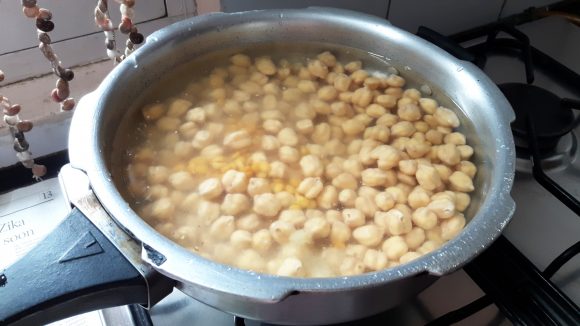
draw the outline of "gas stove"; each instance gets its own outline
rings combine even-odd
[[[515,26],[511,24],[492,24],[444,38],[425,28],[420,35],[463,59],[472,61],[485,71],[504,93],[518,116],[512,126],[517,150],[516,176],[512,192],[517,208],[514,217],[502,236],[485,252],[462,269],[443,277],[410,301],[379,315],[342,325],[371,325],[388,323],[400,325],[446,325],[454,321],[462,325],[556,324],[580,324],[580,256],[574,258],[580,247],[578,243],[580,232],[580,154],[578,150],[580,131],[580,115],[576,112],[580,107],[580,39],[580,28],[561,18],[551,17]],[[123,311],[131,315],[134,325],[267,325],[259,322],[235,317],[205,305],[176,290],[147,312],[135,305]],[[557,36],[564,33],[575,45],[563,51]],[[54,165],[62,164],[62,154],[46,159]]]

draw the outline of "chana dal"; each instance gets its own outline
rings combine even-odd
[[[138,213],[158,231],[185,247],[207,258],[244,269],[290,277],[327,277],[353,275],[380,270],[409,262],[437,248],[457,235],[467,222],[463,214],[469,204],[476,167],[470,160],[474,152],[463,134],[457,131],[460,121],[456,113],[414,88],[405,88],[406,80],[397,74],[366,71],[361,61],[341,62],[330,51],[309,58],[298,60],[274,60],[267,56],[251,57],[242,53],[231,55],[228,64],[214,68],[204,76],[188,83],[183,94],[144,105],[141,110],[145,124],[144,139],[134,147],[127,170],[128,188],[135,200]]]

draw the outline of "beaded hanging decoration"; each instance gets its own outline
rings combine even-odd
[[[52,20],[52,13],[47,9],[38,7],[36,0],[21,0],[24,15],[29,18],[35,18],[40,50],[47,60],[51,63],[54,74],[58,77],[55,88],[51,91],[51,96],[54,101],[60,104],[61,110],[66,111],[72,110],[75,105],[75,100],[69,96],[70,92],[69,82],[74,78],[74,72],[70,69],[63,67],[58,57],[54,52],[51,45],[51,39],[48,33],[52,31],[55,26]]]
[[[123,54],[120,54],[116,49],[115,30],[109,15],[107,0],[99,0],[95,9],[95,22],[105,34],[105,40],[107,56],[116,63],[120,62],[134,51],[136,45],[140,44],[144,41],[144,37],[133,23],[134,15],[134,10],[135,0],[116,0],[116,2],[120,3],[120,11],[122,16],[121,21],[118,27],[119,31],[124,34],[128,34],[129,37],[126,42],[126,46]]]
[[[11,134],[14,139],[13,142],[13,147],[16,152],[16,155],[20,162],[27,168],[32,169],[33,176],[36,180],[40,180],[46,173],[46,167],[43,165],[36,164],[29,149],[29,144],[25,138],[24,133],[30,131],[33,127],[33,123],[30,121],[20,119],[19,114],[21,110],[21,106],[18,104],[12,104],[8,98],[0,95],[0,105],[3,109],[4,118],[3,119],[8,126]],[[0,83],[5,79],[4,73],[0,70]]]

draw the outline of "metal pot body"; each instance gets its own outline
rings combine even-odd
[[[458,269],[483,250],[500,234],[512,215],[515,205],[509,194],[514,176],[514,147],[509,125],[514,117],[511,107],[492,81],[471,63],[458,60],[437,47],[378,18],[353,12],[326,8],[310,8],[301,10],[278,10],[206,15],[179,22],[150,35],[145,45],[114,69],[96,91],[82,98],[72,121],[69,144],[71,164],[87,173],[92,187],[102,205],[123,229],[144,245],[142,258],[163,274],[177,281],[178,288],[194,298],[224,311],[248,318],[283,324],[323,324],[347,321],[381,312],[418,293],[439,276]],[[312,43],[346,46],[382,56],[399,68],[402,76],[415,83],[429,85],[435,94],[442,94],[459,107],[462,130],[475,150],[478,169],[471,206],[466,213],[469,222],[460,235],[437,250],[407,264],[378,272],[349,277],[318,279],[287,278],[249,272],[210,261],[190,252],[159,234],[134,212],[118,190],[115,182],[120,180],[111,163],[124,149],[114,147],[116,135],[128,134],[122,122],[136,117],[136,109],[132,102],[163,76],[196,57],[226,48],[283,41],[289,44]]]

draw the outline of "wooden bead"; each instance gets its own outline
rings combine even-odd
[[[3,113],[8,116],[14,116],[18,114],[21,110],[21,106],[19,104],[15,104],[11,106],[3,109]]]
[[[21,0],[21,5],[25,7],[29,8],[33,7],[37,5],[37,1],[35,0]]]
[[[72,110],[75,106],[75,100],[72,98],[66,98],[61,104],[61,109],[64,111],[68,111]]]
[[[22,132],[26,132],[30,131],[33,127],[33,123],[31,121],[27,120],[24,120],[17,123],[16,126],[17,129]]]
[[[138,33],[130,33],[129,35],[129,39],[135,44],[140,44],[144,41],[144,37],[142,34]]]
[[[52,18],[52,14],[50,10],[44,8],[40,8],[39,10],[38,17],[40,19],[47,20],[51,20]]]
[[[41,51],[47,60],[51,61],[51,62],[56,60],[56,57],[52,48],[49,44],[41,43],[39,45],[40,52]]]
[[[36,18],[39,14],[39,7],[37,6],[33,6],[35,7],[23,7],[23,12],[26,17],[31,18]]]
[[[119,30],[124,34],[129,34],[131,31],[132,23],[131,19],[127,18],[128,17],[123,17],[121,22],[119,26]]]
[[[60,98],[58,94],[58,89],[56,88],[51,91],[51,97],[53,101],[59,103],[63,101],[63,98]]]
[[[44,32],[51,32],[54,28],[54,24],[51,20],[36,19],[36,27],[40,30]]]
[[[42,43],[47,44],[51,44],[51,40],[50,36],[46,33],[44,32],[42,32],[38,34],[38,40]]]
[[[47,169],[44,165],[34,164],[31,170],[32,170],[33,175],[38,178],[42,177],[47,174]]]

